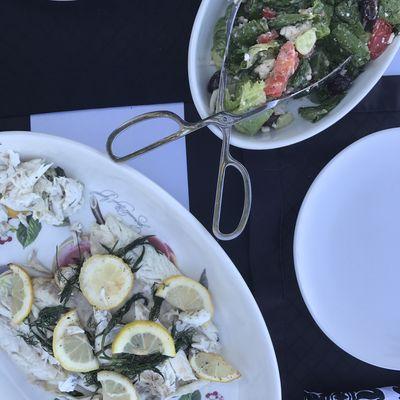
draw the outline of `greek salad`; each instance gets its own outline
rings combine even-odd
[[[298,108],[301,117],[311,122],[317,122],[335,108],[343,98],[355,79],[369,62],[379,57],[393,40],[400,28],[400,2],[396,0],[245,0],[240,7],[232,34],[227,64],[229,73],[228,86],[225,95],[225,110],[236,113],[243,113],[268,101],[299,90],[322,78],[351,55],[351,61],[340,73],[310,93],[306,94],[314,105]],[[237,124],[236,129],[244,134],[251,135],[288,126],[294,119],[293,114],[280,108],[276,108],[247,121]],[[224,17],[220,18],[215,27],[211,57],[218,70],[210,79],[207,90],[211,93],[210,108],[214,112],[219,83],[219,74],[226,43],[226,25],[232,6],[229,6]]]

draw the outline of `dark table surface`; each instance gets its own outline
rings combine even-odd
[[[0,130],[30,130],[29,115],[40,112],[179,101],[184,103],[187,119],[197,118],[188,87],[186,66],[187,48],[192,24],[200,1],[176,0],[171,8],[171,2],[148,2],[129,0],[92,0],[53,3],[43,0],[2,0],[0,6]],[[253,292],[268,325],[278,358],[284,400],[301,399],[303,390],[330,391],[382,386],[399,383],[400,373],[373,367],[348,355],[331,342],[318,328],[305,307],[296,282],[292,253],[293,234],[298,210],[309,187],[320,170],[341,150],[359,138],[375,131],[400,125],[400,78],[388,77],[382,80],[364,102],[345,118],[327,131],[304,142],[282,149],[252,152],[235,149],[233,154],[246,165],[252,177],[254,200],[251,218],[244,234],[234,241],[221,244],[233,260]],[[210,230],[220,142],[209,130],[187,138],[190,208],[193,214]],[[229,181],[224,204],[224,220],[227,228],[234,225],[242,199],[241,187],[235,176],[228,176]]]
[[[248,169],[252,179],[253,191],[253,204],[251,216],[245,233],[236,240],[221,244],[235,263],[253,292],[268,325],[277,356],[281,375],[283,400],[301,399],[303,389],[319,392],[344,391],[393,385],[400,383],[400,373],[372,366],[356,359],[339,348],[324,335],[310,315],[302,299],[295,276],[292,247],[294,230],[298,212],[309,187],[323,167],[340,151],[358,139],[376,131],[400,126],[400,77],[387,77],[382,79],[366,99],[352,112],[328,130],[306,141],[284,148],[266,151],[249,151],[236,149],[232,152]],[[220,141],[206,129],[203,134],[193,135],[187,139],[190,192],[190,204],[192,213],[211,231],[211,220],[220,145]],[[237,176],[231,175],[224,201],[226,230],[232,229],[241,209],[243,195],[241,182]],[[196,112],[188,108],[188,118],[195,118]],[[208,161],[207,167],[200,168],[206,156]],[[355,326],[348,329],[364,329]]]

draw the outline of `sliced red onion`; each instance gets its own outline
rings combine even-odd
[[[57,261],[56,263],[60,268],[72,264],[76,263],[76,260],[79,259],[81,254],[88,253],[90,254],[90,242],[88,238],[82,238],[79,242],[79,247],[76,243],[73,238],[69,238],[59,246],[58,251]]]
[[[173,264],[177,265],[177,260],[175,254],[171,248],[167,243],[163,242],[158,238],[155,236],[151,236],[148,240],[151,245],[166,256]]]

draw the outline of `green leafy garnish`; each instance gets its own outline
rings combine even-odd
[[[89,386],[95,386],[97,389],[98,390],[100,389],[101,385],[97,378],[97,371],[90,371],[92,372],[83,373],[84,377],[85,384]]]
[[[331,97],[327,100],[321,104],[317,106],[307,107],[303,107],[299,108],[299,114],[305,119],[313,123],[317,122],[325,116],[340,103],[344,96],[345,95],[338,95]]]
[[[17,238],[24,248],[30,245],[36,239],[38,235],[41,230],[42,226],[39,220],[35,219],[30,215],[26,218],[27,226],[21,223],[19,225],[17,229]]]
[[[113,371],[122,374],[132,381],[136,380],[143,371],[150,370],[159,374],[162,375],[158,368],[160,364],[170,357],[157,353],[143,356],[126,353],[117,353],[110,357],[106,355],[99,356],[110,363],[103,367],[107,370]],[[191,345],[194,331],[190,329],[178,333],[173,326],[171,333],[174,338],[176,351],[185,350]]]
[[[79,242],[78,241],[79,259],[75,260],[76,264],[73,266],[71,265],[74,269],[73,275],[67,279],[62,273],[62,268],[59,267],[58,262],[58,255],[56,254],[57,271],[60,276],[60,278],[64,280],[64,287],[60,295],[60,302],[65,306],[71,297],[74,289],[80,290],[79,285],[79,277],[84,261],[83,254],[82,254]]]
[[[379,3],[379,16],[384,19],[386,20],[393,25],[398,29],[400,29],[400,2],[397,0],[381,0]]]
[[[44,307],[39,313],[37,319],[33,321],[30,316],[26,320],[30,330],[29,334],[20,334],[19,336],[28,344],[32,346],[40,345],[48,354],[53,355],[52,342],[52,337],[54,329],[61,316],[70,310],[63,306],[55,306],[53,307]]]
[[[105,352],[105,340],[107,336],[112,330],[116,325],[121,324],[123,317],[130,311],[131,307],[135,302],[139,300],[143,300],[146,306],[148,304],[148,300],[145,296],[140,293],[137,293],[130,299],[116,312],[113,314],[111,319],[106,327],[101,334],[102,335],[101,348],[101,352]]]
[[[113,255],[122,259],[125,263],[129,265],[133,273],[139,270],[141,262],[142,262],[145,254],[145,249],[144,245],[153,245],[147,240],[155,235],[147,235],[134,240],[134,241],[125,246],[121,248],[117,249],[118,241],[114,244],[115,245],[111,248],[103,244],[100,245],[106,250],[108,254]],[[142,252],[138,258],[134,261],[134,257],[130,257],[126,254],[140,246],[143,246]]]
[[[186,394],[180,397],[179,400],[201,400],[201,395],[200,391],[196,390],[198,391],[196,391],[192,393]]]

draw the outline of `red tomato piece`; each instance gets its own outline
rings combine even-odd
[[[268,7],[265,7],[263,10],[263,17],[267,19],[272,19],[276,17],[277,16],[277,12],[272,9]]]
[[[390,23],[383,19],[378,19],[374,24],[372,34],[369,41],[368,45],[371,56],[371,59],[375,59],[379,57],[383,53],[390,43],[390,39],[393,32],[393,28]]]
[[[262,34],[257,38],[257,41],[260,45],[261,43],[263,44],[271,42],[271,41],[276,39],[280,36],[279,35],[276,30],[272,30],[272,31]]]
[[[299,57],[294,45],[292,42],[286,42],[281,48],[275,62],[274,67],[271,73],[267,78],[265,82],[265,87],[264,91],[268,97],[277,98],[282,96],[286,89],[289,78],[293,75],[297,68],[299,64]]]

